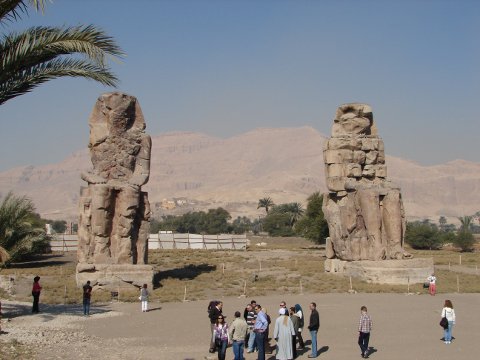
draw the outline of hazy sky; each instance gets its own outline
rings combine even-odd
[[[389,0],[367,1],[301,1],[157,0],[54,0],[43,15],[32,12],[16,24],[3,24],[2,33],[35,25],[62,25],[95,24],[112,35],[127,54],[123,62],[110,64],[121,81],[118,89],[138,97],[147,122],[147,131],[152,135],[173,131],[195,131],[226,138],[260,127],[288,127],[311,126],[329,136],[336,107],[345,102],[365,102],[372,106],[379,133],[386,143],[386,154],[414,160],[427,166],[460,158],[478,162],[480,103],[480,2],[464,0],[398,1]],[[114,90],[83,79],[60,79],[44,84],[31,93],[9,101],[0,107],[0,171],[20,165],[39,165],[60,161],[73,152],[85,148],[88,142],[88,117],[97,98],[101,93]]]

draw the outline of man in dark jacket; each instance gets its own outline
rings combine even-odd
[[[223,302],[219,301],[218,301],[215,306],[209,306],[208,313],[210,321],[210,347],[209,352],[211,353],[215,352],[216,347],[213,335],[213,331],[217,320],[220,315],[222,315]]]
[[[316,303],[312,302],[309,306],[311,310],[310,321],[308,328],[310,332],[311,337],[312,353],[311,355],[308,355],[308,358],[315,358],[318,356],[317,351],[317,335],[320,324],[319,315],[318,311],[316,309]]]

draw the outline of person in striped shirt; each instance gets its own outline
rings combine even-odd
[[[362,358],[368,358],[369,343],[370,333],[371,332],[373,323],[370,317],[367,313],[367,307],[362,305],[361,310],[361,315],[360,315],[358,328],[359,334],[358,344],[359,344],[361,350],[361,354]]]

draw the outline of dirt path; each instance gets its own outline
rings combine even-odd
[[[38,350],[37,359],[134,359],[183,360],[217,359],[208,353],[209,327],[206,310],[207,301],[179,303],[150,304],[152,311],[142,314],[139,304],[114,303],[103,306],[93,306],[93,316],[83,317],[79,306],[44,306],[40,315],[29,315],[30,304],[4,302],[2,329],[7,333],[0,336],[1,341],[17,339]],[[374,322],[374,328],[370,343],[377,351],[371,355],[370,359],[472,360],[480,349],[478,341],[480,314],[478,310],[480,294],[452,294],[439,296],[390,294],[320,294],[316,295],[297,295],[256,297],[258,302],[269,309],[272,319],[276,318],[279,301],[285,300],[289,306],[299,302],[309,315],[308,304],[311,300],[317,303],[321,320],[319,335],[319,346],[323,349],[320,359],[360,359],[356,338],[357,334],[356,328],[360,305],[367,305]],[[438,324],[443,301],[447,298],[452,299],[457,315],[457,325],[453,328],[454,342],[447,346],[439,340],[444,336]],[[249,299],[241,298],[224,298],[224,309],[228,322],[232,322],[234,310],[242,310]],[[246,360],[256,360],[255,354],[246,354]],[[227,351],[227,360],[234,358],[230,347]],[[308,352],[304,352],[297,359],[307,359]],[[272,354],[266,359],[275,359]],[[307,333],[303,338],[310,340]],[[11,317],[9,323],[4,320]],[[310,349],[309,340],[306,349]]]

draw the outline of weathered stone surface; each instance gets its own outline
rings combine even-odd
[[[81,188],[79,207],[79,238],[78,253],[79,271],[93,264],[97,270],[100,265],[115,264],[145,264],[147,257],[147,242],[149,230],[150,209],[147,193],[141,191],[141,187],[148,182],[150,170],[150,161],[151,139],[144,131],[145,123],[141,109],[135,97],[117,92],[102,94],[95,105],[89,120],[90,130],[90,153],[93,166],[92,170],[81,175],[82,179],[88,183],[88,188]]]
[[[145,284],[153,284],[154,271],[152,265],[141,265],[123,264],[119,265],[113,264],[90,264],[90,266],[86,266],[82,264],[77,264],[76,278],[77,284],[84,284],[88,281],[90,281],[92,286],[97,286],[109,289],[115,290],[118,288],[138,288]]]
[[[325,262],[325,271],[329,272],[342,274],[356,278],[370,283],[391,284],[408,284],[423,283],[428,276],[434,272],[433,258],[417,258],[415,259],[392,260],[372,261],[365,260],[361,261],[346,261],[338,259],[327,259]]]
[[[351,162],[353,159],[353,151],[351,150],[345,149],[341,149],[339,150],[328,150],[324,151],[324,155],[325,163],[328,164],[342,164],[346,162]]]
[[[387,181],[383,141],[378,136],[370,106],[363,104],[345,104],[338,108],[332,131],[332,136],[328,141],[328,148],[324,153],[324,159],[328,170],[326,174],[329,193],[324,196],[323,209],[330,231],[330,249],[327,253],[328,258],[350,261],[396,259],[411,257],[403,249],[405,225],[405,216],[399,188]]]

